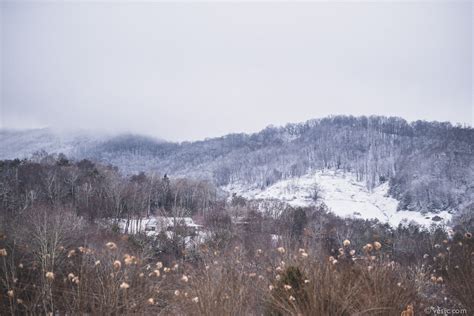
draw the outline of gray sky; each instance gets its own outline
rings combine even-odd
[[[142,133],[170,140],[191,140],[237,132],[257,131],[270,124],[279,125],[334,114],[370,115],[377,114],[401,116],[409,120],[422,119],[458,122],[473,125],[472,62],[473,44],[472,5],[471,1],[457,2],[319,3],[139,3],[123,2],[27,3],[2,1],[1,6],[1,127],[28,128],[45,126]]]

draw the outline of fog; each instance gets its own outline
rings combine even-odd
[[[472,2],[425,2],[345,3],[318,2],[314,3],[169,3],[83,2],[69,3],[1,2],[1,128],[32,128],[48,126],[63,129],[84,129],[97,131],[142,133],[170,140],[193,140],[236,132],[253,132],[272,124],[277,125],[335,114],[369,115],[374,114],[400,116],[408,120],[425,119],[473,125]]]

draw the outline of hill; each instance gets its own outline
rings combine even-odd
[[[193,142],[173,143],[136,135],[123,135],[112,137],[94,138],[81,135],[62,138],[47,130],[20,132],[2,132],[0,158],[23,157],[41,148],[49,152],[62,152],[76,159],[91,159],[118,166],[124,173],[131,174],[143,171],[155,171],[177,177],[208,179],[222,187],[237,183],[244,184],[263,190],[280,181],[305,176],[317,170],[334,170],[347,173],[363,183],[369,193],[382,184],[388,183],[388,194],[399,201],[398,210],[426,212],[456,211],[464,208],[474,201],[474,130],[468,127],[454,126],[449,123],[418,121],[410,123],[400,118],[375,116],[366,117],[334,116],[280,127],[270,126],[255,134],[234,134]]]

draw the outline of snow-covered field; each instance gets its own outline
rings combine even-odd
[[[422,214],[418,212],[404,211],[397,211],[398,200],[388,196],[388,182],[374,188],[371,193],[362,182],[357,181],[353,174],[330,170],[319,171],[296,178],[282,180],[263,190],[243,184],[236,183],[223,187],[227,192],[235,193],[249,199],[259,199],[264,200],[275,199],[283,201],[293,206],[308,206],[315,203],[311,198],[316,183],[321,191],[321,201],[327,205],[331,212],[342,217],[350,217],[368,219],[377,219],[382,222],[386,222],[393,226],[398,226],[399,223],[408,223],[413,221],[423,226],[427,227],[434,223],[445,223],[451,219],[451,214],[445,211],[436,214],[432,213]],[[435,216],[442,217],[442,221],[436,222],[431,219]]]

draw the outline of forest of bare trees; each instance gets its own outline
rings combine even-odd
[[[189,215],[205,212],[217,197],[217,190],[213,185],[205,181],[182,179],[171,179],[166,175],[140,173],[136,175],[126,177],[121,174],[116,167],[100,165],[87,160],[83,160],[76,162],[68,160],[64,155],[42,155],[38,153],[31,161],[19,160],[4,161],[0,162],[0,181],[2,209],[6,212],[11,213],[20,212],[34,205],[40,204],[65,207],[72,209],[79,215],[84,217],[91,221],[97,218],[115,218],[146,217],[159,211],[166,213],[177,208],[185,209]]]

